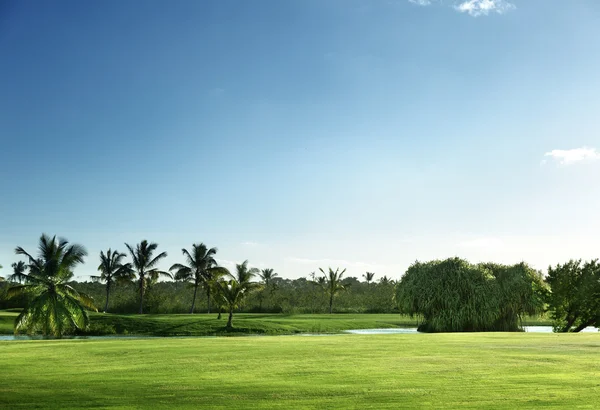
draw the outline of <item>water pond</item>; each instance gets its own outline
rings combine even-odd
[[[382,328],[378,329],[355,329],[343,331],[346,334],[371,335],[396,334],[419,334],[416,328]],[[62,338],[72,340],[79,340],[83,339],[88,340],[119,339],[142,339],[157,338],[157,336],[129,335],[109,335],[105,336],[74,336]],[[552,326],[524,326],[525,332],[534,333],[552,333]],[[21,340],[43,340],[43,337],[16,336],[11,335],[0,335],[0,341]],[[217,336],[170,336],[170,338],[214,338]],[[303,333],[305,334],[296,334],[296,336],[331,336],[336,334]],[[587,327],[581,332],[590,333],[598,333],[600,329],[593,327]],[[260,335],[243,335],[246,336],[262,336]],[[288,337],[293,335],[284,335]]]

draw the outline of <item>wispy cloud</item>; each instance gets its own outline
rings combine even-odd
[[[569,165],[577,163],[594,161],[600,159],[600,153],[594,148],[582,147],[568,150],[564,150],[556,149],[551,151],[544,154],[545,157],[549,157],[562,165]]]
[[[263,245],[257,242],[249,241],[244,241],[246,242],[241,242],[242,247],[243,246],[254,247],[257,247]]]
[[[420,6],[428,6],[432,4],[431,0],[409,0],[409,2]]]
[[[505,0],[466,0],[454,6],[456,10],[462,13],[466,13],[474,17],[486,16],[492,13],[502,14],[511,10],[517,9],[515,5]]]

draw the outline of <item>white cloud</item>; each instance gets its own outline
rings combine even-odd
[[[420,6],[426,6],[431,5],[431,0],[409,0],[409,2]]]
[[[246,241],[241,243],[242,246],[249,246],[253,247],[260,246],[260,244],[256,242],[250,241]]]
[[[556,161],[563,165],[568,165],[580,162],[587,162],[596,160],[600,159],[600,153],[594,148],[584,147],[580,148],[565,150],[556,149],[551,151],[544,154],[545,157],[550,157]]]
[[[467,13],[473,17],[486,16],[492,13],[502,14],[508,11],[516,9],[515,5],[505,0],[466,0],[454,6],[456,10],[463,13]]]

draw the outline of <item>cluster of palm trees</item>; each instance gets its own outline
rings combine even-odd
[[[191,250],[181,249],[185,262],[171,265],[168,272],[160,270],[157,266],[167,255],[166,251],[156,254],[158,245],[144,240],[134,246],[125,243],[132,262],[126,262],[127,254],[111,249],[100,252],[99,276],[92,276],[92,280],[105,283],[106,299],[103,311],[108,312],[111,289],[117,284],[136,282],[139,293],[139,313],[143,314],[144,296],[148,288],[163,277],[190,283],[194,291],[190,313],[194,313],[198,290],[202,288],[206,292],[209,314],[211,307],[211,300],[215,300],[219,309],[219,318],[222,310],[228,313],[227,329],[232,329],[233,312],[241,306],[246,296],[253,291],[261,290],[272,293],[275,288],[274,281],[279,275],[272,269],[249,268],[247,260],[237,265],[234,273],[219,265],[215,258],[217,248],[209,248],[203,243],[193,244]],[[89,295],[77,291],[69,284],[76,266],[83,263],[88,253],[82,245],[70,244],[67,240],[43,234],[40,239],[38,257],[33,256],[20,247],[15,248],[16,254],[25,256],[29,261],[12,263],[13,273],[7,279],[19,283],[8,290],[7,296],[30,295],[29,303],[16,319],[15,330],[30,333],[40,332],[45,335],[60,336],[68,329],[85,329],[89,323],[88,310],[98,311]],[[317,278],[312,274],[314,283],[320,285],[329,297],[329,312],[332,313],[334,296],[345,289],[342,283],[343,270],[329,268],[328,273],[320,269],[324,276]],[[265,294],[261,294],[261,304]],[[368,281],[374,277],[369,274]],[[258,277],[260,282],[254,280]]]

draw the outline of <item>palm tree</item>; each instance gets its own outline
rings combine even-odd
[[[143,302],[145,290],[149,285],[157,281],[160,276],[172,277],[168,272],[160,271],[156,266],[160,260],[166,257],[167,253],[163,252],[154,257],[153,255],[159,245],[155,243],[150,243],[146,240],[142,240],[136,247],[135,249],[127,243],[125,244],[131,255],[133,262],[133,267],[137,273],[140,296],[140,301],[139,314],[143,314]]]
[[[190,313],[194,313],[196,297],[198,288],[202,285],[206,289],[207,295],[208,313],[210,313],[211,290],[214,286],[214,282],[217,278],[230,273],[225,267],[218,267],[214,256],[217,252],[217,248],[208,249],[205,244],[201,243],[199,245],[193,244],[191,253],[184,249],[181,250],[186,259],[187,265],[179,264],[172,265],[169,270],[176,270],[175,279],[193,283],[194,293]]]
[[[393,280],[389,278],[385,275],[384,276],[380,278],[379,283],[383,285],[387,285],[394,284]]]
[[[346,288],[341,282],[343,274],[345,273],[346,269],[345,269],[340,272],[338,267],[334,272],[330,266],[327,275],[322,268],[318,268],[325,276],[321,278],[323,278],[324,285],[326,292],[329,296],[329,313],[332,314],[333,300],[335,295],[341,291],[345,290]]]
[[[17,317],[15,323],[15,334],[24,329],[31,334],[39,331],[44,335],[60,337],[71,328],[84,329],[89,325],[89,318],[86,308],[96,311],[91,297],[78,292],[67,283],[73,276],[73,269],[79,264],[83,263],[87,252],[81,245],[73,244],[69,245],[67,240],[51,238],[43,233],[39,242],[39,255],[36,259],[19,246],[15,251],[17,255],[25,255],[28,259],[29,274],[19,273],[26,284],[14,286],[9,289],[7,296],[11,297],[19,295],[28,294],[32,296],[28,304]]]
[[[226,309],[228,312],[228,321],[226,327],[228,330],[232,330],[232,319],[234,310],[240,307],[245,297],[248,292],[248,288],[235,279],[231,279],[229,280],[220,280],[216,282],[217,294],[217,300],[222,308]]]
[[[264,286],[264,291],[269,290],[273,292],[272,284],[272,280],[280,276],[272,269],[268,268],[269,269],[264,269],[258,274],[261,279],[262,283]],[[260,296],[259,307],[262,311],[263,293],[261,292]]]
[[[370,285],[371,281],[374,279],[375,273],[371,272],[366,272],[363,276],[365,279],[368,285]]]
[[[236,264],[236,274],[234,275],[230,274],[230,277],[238,281],[240,285],[250,290],[254,289],[258,287],[258,283],[251,282],[254,277],[261,272],[256,268],[248,268],[248,260],[246,260],[241,264]]]
[[[16,282],[20,283],[25,282],[26,277],[25,273],[27,266],[24,261],[20,261],[16,263],[14,263],[10,266],[13,268],[13,274],[8,277],[8,280],[12,282]]]
[[[112,285],[116,282],[131,282],[135,277],[131,263],[122,263],[123,259],[128,255],[114,251],[109,248],[106,254],[102,251],[100,253],[100,259],[101,263],[98,267],[98,271],[102,272],[100,276],[91,276],[92,280],[96,282],[106,282],[106,300],[103,312],[106,313],[108,310],[110,290]]]

